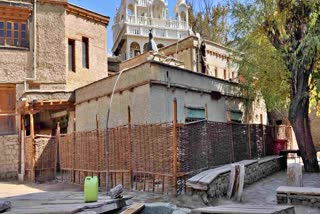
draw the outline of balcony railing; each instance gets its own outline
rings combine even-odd
[[[189,33],[187,30],[175,29],[170,29],[154,28],[153,30],[153,34],[155,37],[162,38],[163,38],[182,39],[187,37],[188,35],[189,37]],[[128,34],[137,35],[148,36],[149,34],[150,27],[146,26],[134,26],[128,25],[127,28],[127,32]]]
[[[146,7],[148,4],[148,0],[138,0],[138,6],[142,6]]]
[[[150,26],[165,28],[179,29],[183,29],[187,30],[188,28],[187,24],[185,21],[169,20],[153,18],[140,16],[136,18],[136,17],[132,15],[127,17],[127,22],[131,24],[141,25],[148,26],[152,27]]]

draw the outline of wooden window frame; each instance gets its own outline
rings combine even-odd
[[[76,72],[76,57],[75,44],[75,40],[73,39],[68,39],[68,70],[74,72]],[[71,64],[70,61],[70,50],[69,46],[71,45],[72,47],[72,51],[71,49],[72,54],[71,59]],[[71,66],[69,65],[72,64]]]
[[[82,67],[88,69],[89,69],[90,65],[89,67],[89,38],[85,37],[82,37]],[[84,55],[85,53],[85,57]]]
[[[0,99],[0,131],[0,135],[16,134],[16,100],[15,95],[16,97],[16,91],[15,86],[11,86],[4,87],[6,86],[1,86],[0,89],[0,93],[3,95],[8,95],[3,97],[8,100],[6,101]],[[3,126],[8,128],[9,129],[2,130]],[[7,106],[3,107],[4,104],[7,103]],[[7,126],[7,127],[5,125],[6,122]]]
[[[28,48],[29,44],[28,43],[27,34],[28,28],[27,21],[22,21],[4,20],[0,20],[3,24],[3,37],[0,37],[2,40],[3,38],[3,44],[0,44],[0,46],[11,47],[15,47]],[[11,24],[10,29],[11,34],[12,35],[8,36],[8,26],[9,22]],[[25,30],[22,30],[22,25],[25,25]],[[22,37],[22,33],[25,33],[25,37]],[[15,38],[15,32],[17,32],[17,36]],[[15,27],[17,24],[17,29],[15,29]],[[24,42],[25,45],[23,45],[23,40]]]

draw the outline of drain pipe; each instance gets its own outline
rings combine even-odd
[[[37,39],[36,41],[37,35],[37,0],[34,0],[33,17],[33,77],[31,78],[25,78],[24,83],[24,91],[26,92],[28,91],[27,84],[27,80],[36,80],[37,78]]]

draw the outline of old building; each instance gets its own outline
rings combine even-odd
[[[4,151],[1,147],[6,146],[6,142],[13,142],[8,147],[17,146],[19,130],[25,129],[27,135],[34,136],[38,134],[53,135],[57,123],[60,123],[62,132],[67,132],[69,128],[72,132],[74,109],[73,89],[108,76],[107,55],[107,35],[106,27],[109,22],[109,17],[105,16],[71,4],[64,0],[24,0],[14,1],[0,0],[0,109],[0,152]],[[0,177],[3,170],[14,171],[4,164],[0,166]],[[0,157],[10,161],[11,159],[0,153]]]
[[[120,66],[122,73],[116,87],[110,114],[109,127],[116,127],[128,124],[128,110],[130,113],[132,124],[152,124],[164,122],[172,122],[173,118],[172,102],[176,97],[177,101],[178,123],[184,123],[206,119],[211,121],[224,122],[235,122],[240,123],[247,122],[244,107],[244,98],[241,94],[239,82],[226,80],[190,70],[185,68],[183,62],[178,60],[166,61],[167,56],[147,52],[137,57],[124,62]],[[118,75],[114,75],[95,82],[75,90],[76,126],[76,131],[87,131],[96,129],[96,124],[95,117],[99,118],[99,127],[102,128],[106,126],[106,117],[111,97],[112,91]],[[250,113],[251,122],[267,124],[266,109],[263,100],[260,100]]]
[[[114,19],[114,23],[112,27],[114,44],[111,51],[117,56],[121,56],[122,60],[125,60],[146,52],[149,32],[151,28],[154,36],[159,48],[169,45],[177,41],[190,35],[188,19],[188,7],[185,0],[177,0],[174,11],[176,18],[174,19],[169,18],[168,4],[166,0],[122,0],[120,6],[117,11]]]

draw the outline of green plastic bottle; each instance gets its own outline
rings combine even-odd
[[[97,202],[98,198],[98,177],[96,176],[88,176],[85,178],[84,189],[84,197],[85,203],[92,202]]]

